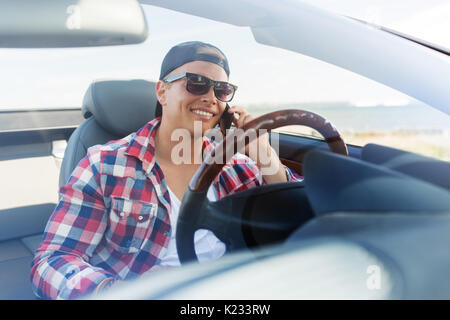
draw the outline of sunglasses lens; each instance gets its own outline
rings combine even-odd
[[[195,95],[201,95],[206,94],[209,90],[212,84],[210,79],[206,77],[199,75],[193,74],[187,75],[186,87],[187,91]],[[216,98],[224,102],[229,102],[233,98],[235,89],[232,85],[226,82],[216,82],[214,87],[214,91]]]
[[[201,95],[206,93],[209,91],[210,85],[209,79],[199,75],[191,75],[187,77],[187,83],[186,87],[187,91],[195,95]]]
[[[222,82],[218,82],[220,83],[217,83],[214,89],[215,94],[218,99],[224,102],[228,102],[233,98],[234,92],[234,87],[228,83]]]

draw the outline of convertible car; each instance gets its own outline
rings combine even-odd
[[[182,201],[177,229],[177,249],[183,266],[142,275],[139,279],[119,284],[97,298],[112,299],[450,299],[450,255],[446,245],[450,243],[450,164],[448,158],[419,153],[378,143],[350,144],[335,121],[307,105],[280,106],[272,104],[244,129],[267,129],[277,145],[281,162],[305,178],[300,182],[273,184],[234,194],[215,202],[207,201],[206,192],[222,166],[210,165],[207,158],[194,176]],[[288,50],[292,54],[311,57],[380,83],[437,110],[444,123],[450,123],[450,61],[448,49],[390,29],[314,7],[305,2],[244,0],[214,1],[143,0],[137,1],[97,1],[97,6],[83,7],[88,1],[80,1],[79,6],[63,1],[51,8],[48,1],[23,1],[30,7],[18,10],[10,0],[0,4],[0,41],[0,55],[15,47],[21,49],[132,45],[152,41],[152,21],[146,13],[155,8],[203,18],[238,27],[252,35],[254,43],[275,50]],[[35,299],[30,282],[30,264],[47,222],[57,202],[58,188],[66,183],[73,170],[90,146],[121,138],[140,128],[154,117],[155,104],[154,81],[141,79],[91,79],[80,106],[72,108],[8,109],[0,110],[0,175],[1,179],[0,236],[0,299]],[[194,234],[198,229],[209,229],[226,244],[226,254],[217,260],[199,264],[193,242]],[[26,13],[38,11],[37,3],[57,17],[37,29],[26,19]],[[285,126],[304,126],[317,133],[308,135],[283,131]],[[235,140],[225,137],[220,145],[234,150]],[[114,5],[130,5],[127,10]],[[283,78],[283,70],[278,70],[278,77]],[[234,42],[222,34],[229,44]],[[171,28],[169,22],[161,28]]]

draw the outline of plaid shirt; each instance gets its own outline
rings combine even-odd
[[[32,287],[37,297],[55,299],[72,299],[93,291],[100,282],[108,278],[123,280],[131,279],[142,274],[157,265],[166,252],[171,234],[171,224],[169,219],[170,199],[163,173],[154,155],[156,130],[161,118],[155,118],[138,131],[120,140],[112,141],[104,145],[89,148],[87,156],[80,161],[67,184],[60,189],[60,201],[50,218],[45,230],[42,242],[32,262],[31,275]],[[237,155],[227,164],[213,182],[213,186],[217,200],[229,194],[264,184],[261,173],[255,162],[242,155]],[[203,146],[208,153],[216,145],[205,137]],[[289,181],[296,181],[301,178],[286,168]]]

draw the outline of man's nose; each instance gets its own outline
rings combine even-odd
[[[208,92],[203,95],[202,96],[202,101],[217,104],[217,98],[215,97],[214,88],[215,87],[211,86],[208,91]]]

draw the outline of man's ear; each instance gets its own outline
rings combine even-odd
[[[159,102],[162,106],[166,105],[167,93],[167,84],[162,81],[158,81],[155,86],[156,96]]]

